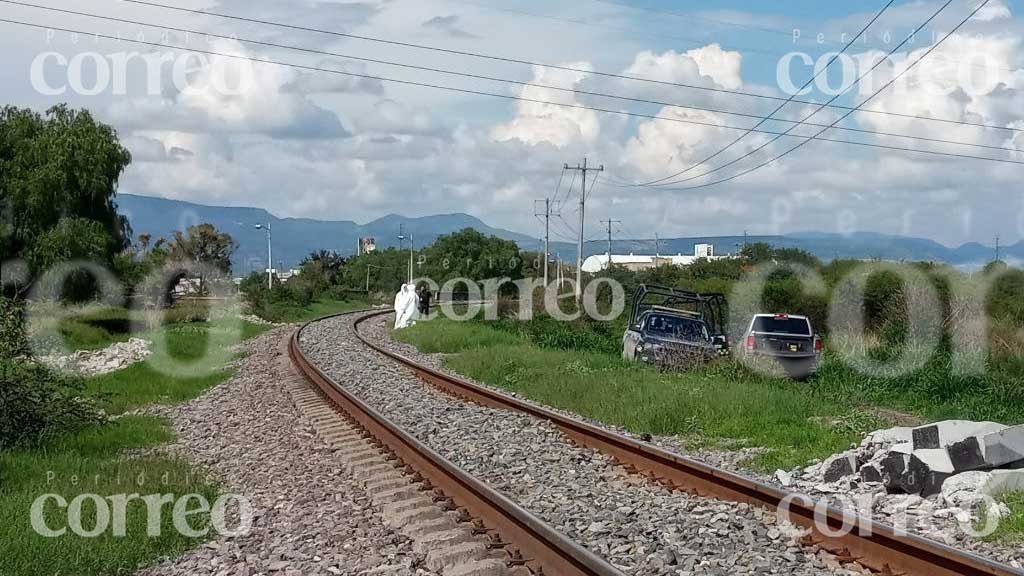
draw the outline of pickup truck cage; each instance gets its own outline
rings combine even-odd
[[[714,336],[726,335],[726,316],[727,304],[724,294],[718,293],[703,294],[664,286],[640,284],[634,292],[629,326],[636,326],[641,314],[650,310],[659,310],[701,318],[707,323]]]

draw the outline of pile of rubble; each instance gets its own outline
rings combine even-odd
[[[1011,427],[996,423],[951,420],[914,428],[901,427],[877,431],[868,435],[859,446],[804,469],[792,472],[778,471],[775,477],[780,484],[811,494],[842,495],[854,497],[875,495],[874,505],[894,502],[924,504],[935,512],[963,520],[976,515],[982,502],[1007,492],[1024,490],[1024,425]],[[885,498],[886,495],[903,495],[903,498]]]
[[[104,374],[125,368],[134,363],[144,360],[151,354],[149,341],[139,338],[131,338],[127,341],[115,343],[101,350],[81,350],[68,354],[51,354],[38,358],[41,362],[53,368],[77,373],[86,376],[94,376]]]

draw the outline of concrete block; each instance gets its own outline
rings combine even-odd
[[[910,455],[893,450],[881,461],[881,471],[882,481],[889,493],[905,491],[902,486],[901,482],[903,477],[907,472],[910,460]]]
[[[1024,424],[988,434],[982,438],[985,463],[994,467],[998,467],[1024,460]]]
[[[859,471],[861,480],[866,483],[883,483],[883,477],[881,468],[881,464],[868,463],[860,467]]]
[[[948,453],[956,471],[961,472],[981,469],[987,467],[985,456],[985,451],[983,442],[977,437],[970,437],[966,439],[952,444],[947,449]]]
[[[956,472],[946,450],[942,449],[925,449],[923,450],[915,450],[911,456],[907,471],[903,476],[900,483],[903,490],[910,494],[919,494],[923,497],[941,493],[942,483]]]
[[[954,443],[962,441],[969,437],[983,435],[1003,430],[1008,428],[1004,425],[992,422],[978,422],[959,420],[948,420],[912,429],[912,435],[914,450],[944,448]]]
[[[912,442],[913,438],[913,428],[907,427],[896,427],[894,428],[879,430],[869,433],[862,442],[862,446],[878,444],[896,444]]]
[[[834,456],[824,462],[823,471],[824,469],[823,482],[828,483],[837,482],[843,478],[854,475],[857,470],[857,466],[856,455],[848,452]]]
[[[988,482],[983,489],[984,493],[993,497],[997,497],[1008,492],[1024,491],[1024,468],[1011,470],[994,470],[990,472],[990,477]]]

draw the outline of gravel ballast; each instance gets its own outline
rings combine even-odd
[[[278,328],[242,344],[248,356],[240,363],[237,375],[194,400],[157,411],[169,418],[179,439],[167,448],[213,474],[228,492],[248,497],[255,514],[250,534],[230,538],[221,536],[177,558],[166,559],[139,573],[145,576],[245,576],[261,574],[287,576],[314,575],[358,575],[382,566],[413,565],[416,559],[410,540],[383,524],[379,513],[360,486],[346,472],[333,450],[316,435],[309,423],[302,419],[285,384],[287,364],[281,343],[293,328]]]
[[[603,454],[574,445],[550,424],[521,414],[463,403],[422,383],[406,369],[361,344],[354,335],[351,315],[313,323],[301,334],[301,349],[313,363],[395,422],[466,471],[493,486],[564,533],[630,574],[861,574],[861,569],[854,565],[841,566],[831,554],[797,544],[799,532],[792,527],[779,525],[773,513],[745,505],[716,501],[666,489],[628,473]]]
[[[910,533],[968,551],[1015,568],[1024,568],[1024,546],[979,540],[965,533],[957,517],[949,513],[941,503],[911,495],[882,495],[859,488],[844,489],[831,485],[811,486],[786,487],[771,475],[758,473],[744,467],[742,463],[758,452],[759,448],[747,448],[735,451],[687,449],[685,440],[673,437],[642,438],[623,429],[586,418],[568,411],[555,409],[556,411],[617,433],[648,442],[661,448],[785,489],[805,492],[816,501],[823,500],[833,507],[851,507],[861,514],[870,514],[876,521],[903,526]],[[362,333],[391,350],[436,369],[498,391],[502,390],[455,373],[443,366],[443,354],[420,352],[415,346],[393,340],[385,317],[365,321],[360,327]],[[967,522],[973,528],[974,521]]]

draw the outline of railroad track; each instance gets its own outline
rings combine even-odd
[[[519,412],[550,422],[576,443],[608,454],[630,469],[670,488],[727,501],[744,503],[776,511],[783,501],[789,502],[789,521],[811,530],[801,543],[830,551],[842,562],[853,562],[885,575],[980,575],[1021,576],[1024,572],[914,535],[898,534],[892,527],[833,508],[815,510],[815,503],[779,489],[658,448],[437,371],[383,347],[357,331],[360,324],[388,312],[365,313],[355,321],[356,336],[370,348],[412,370],[421,380],[466,400],[486,406]],[[295,332],[288,352],[302,373],[316,385],[323,394],[352,417],[363,428],[467,511],[518,549],[510,555],[509,564],[525,562],[533,572],[552,574],[617,574],[622,573],[556,531],[497,492],[459,470],[435,452],[401,430],[308,362],[299,348],[299,331]],[[855,528],[836,535],[842,527],[853,524]]]

